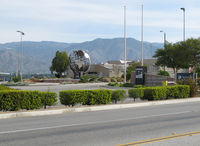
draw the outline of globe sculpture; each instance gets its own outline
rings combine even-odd
[[[89,53],[84,52],[86,51],[78,50],[76,50],[72,52],[69,57],[70,61],[70,67],[72,70],[74,74],[74,78],[77,79],[78,79],[85,73],[89,70],[90,66],[90,58],[88,54]]]

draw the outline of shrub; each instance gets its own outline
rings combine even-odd
[[[142,85],[134,85],[134,88],[142,88],[144,86]]]
[[[138,88],[136,89],[129,89],[128,91],[129,97],[134,98],[134,103],[135,101],[135,99],[138,98],[143,98],[144,94],[144,89],[142,88]]]
[[[89,76],[87,75],[83,75],[80,79],[81,84],[82,83],[86,83],[89,82]]]
[[[13,90],[1,90],[0,93],[0,112],[1,110],[6,111],[14,111],[22,109],[30,110],[31,109],[38,109],[42,107],[43,106],[49,105],[50,106],[55,104],[56,103],[55,99],[56,95],[56,93],[48,93],[36,91],[31,91]],[[45,105],[44,103],[45,100]]]
[[[111,97],[112,91],[110,90],[100,89],[96,89],[98,90],[74,90],[60,91],[60,100],[61,104],[71,106],[69,105],[73,106],[78,103],[85,105],[91,105],[102,104],[106,104],[110,103],[111,99]]]
[[[41,96],[39,91],[17,91],[13,90],[9,91],[10,90],[3,90],[5,91],[0,91],[0,110],[7,111],[13,111],[21,109],[26,109],[28,110],[33,109],[37,109],[41,108],[42,104],[40,96],[41,98]]]
[[[198,91],[198,87],[195,82],[196,81],[191,78],[188,79],[190,80],[183,81],[183,85],[189,85],[190,87],[190,97],[195,97],[197,95]]]
[[[197,95],[198,91],[198,87],[195,82],[192,78],[187,79],[189,80],[182,81],[178,81],[178,84],[183,85],[189,85],[190,89],[190,97],[193,97]]]
[[[103,104],[107,104],[111,102],[112,91],[110,90],[100,89],[96,89],[98,90],[88,90],[89,97],[90,101],[89,99],[90,103],[87,105],[96,105]]]
[[[142,88],[144,91],[144,97],[140,99],[151,100],[160,100],[172,98],[185,98],[189,97],[190,90],[189,86],[185,85],[174,85],[176,86],[171,86],[155,87],[150,87]]]
[[[190,93],[190,87],[187,85],[177,85],[173,86],[168,86],[166,87],[167,91],[167,98],[185,98],[189,97]]]
[[[42,103],[45,109],[46,109],[46,106],[52,106],[56,104],[57,102],[57,94],[53,92],[41,92],[41,97]]]
[[[176,88],[176,84],[175,86],[166,86],[166,90],[167,88],[166,92],[167,96],[166,94],[167,99],[174,98],[178,97],[179,92],[177,86]]]
[[[15,90],[13,89],[3,85],[0,85],[0,90]]]
[[[121,86],[117,83],[119,82],[111,82],[107,85],[110,86],[114,86],[118,87]]]
[[[169,77],[170,76],[168,72],[163,70],[160,70],[158,73],[158,75],[167,76]]]
[[[144,97],[141,99],[152,100],[161,100],[166,99],[166,88],[164,87],[147,87],[142,89],[144,89]]]
[[[124,90],[114,90],[116,91],[112,91],[112,94],[111,101],[117,103],[117,101],[121,101],[121,100],[125,99],[126,95],[126,91]]]
[[[131,83],[123,83],[125,84],[120,84],[120,87],[133,87],[133,84]]]
[[[97,82],[98,76],[96,75],[94,75],[90,77],[89,82]]]
[[[71,106],[70,105],[74,106],[76,103],[81,103],[81,98],[85,98],[83,97],[84,95],[82,92],[84,91],[80,90],[69,90],[67,91],[60,91],[59,93],[61,105],[62,104]]]

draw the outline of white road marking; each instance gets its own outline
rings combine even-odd
[[[46,130],[51,129],[62,128],[66,127],[81,126],[89,125],[98,124],[102,124],[114,122],[126,121],[130,120],[134,120],[147,118],[158,117],[164,116],[175,115],[183,114],[188,113],[193,111],[183,111],[185,112],[180,112],[172,113],[164,114],[154,115],[148,116],[144,116],[133,118],[123,119],[111,120],[98,122],[94,122],[82,123],[78,124],[64,125],[53,126],[45,127],[38,128],[26,129],[18,130],[8,131],[4,131],[0,132],[0,135],[7,134],[17,133],[22,132],[27,132],[41,130]]]

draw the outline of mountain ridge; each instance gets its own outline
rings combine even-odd
[[[103,62],[104,63],[110,60],[116,60],[123,59],[124,55],[124,38],[111,38],[107,39],[103,38],[98,38],[91,41],[87,41],[79,43],[70,43],[51,41],[42,41],[38,42],[30,41],[23,41],[23,58],[24,62],[23,67],[23,73],[50,73],[49,69],[52,60],[55,55],[56,51],[65,51],[69,54],[74,50],[79,49],[87,51],[90,56],[92,63],[99,63]],[[17,55],[19,59],[20,51],[20,42],[11,42],[2,44],[0,44],[0,71],[12,73],[16,71],[16,61]],[[127,38],[127,60],[140,60],[141,52],[141,42],[133,38]],[[152,58],[152,56],[157,49],[163,47],[163,43],[156,43],[144,42],[144,58]]]

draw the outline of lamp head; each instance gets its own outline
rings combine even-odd
[[[179,8],[184,11],[185,11],[185,8]]]
[[[21,31],[16,31],[22,34],[20,35],[25,35],[25,33]]]

